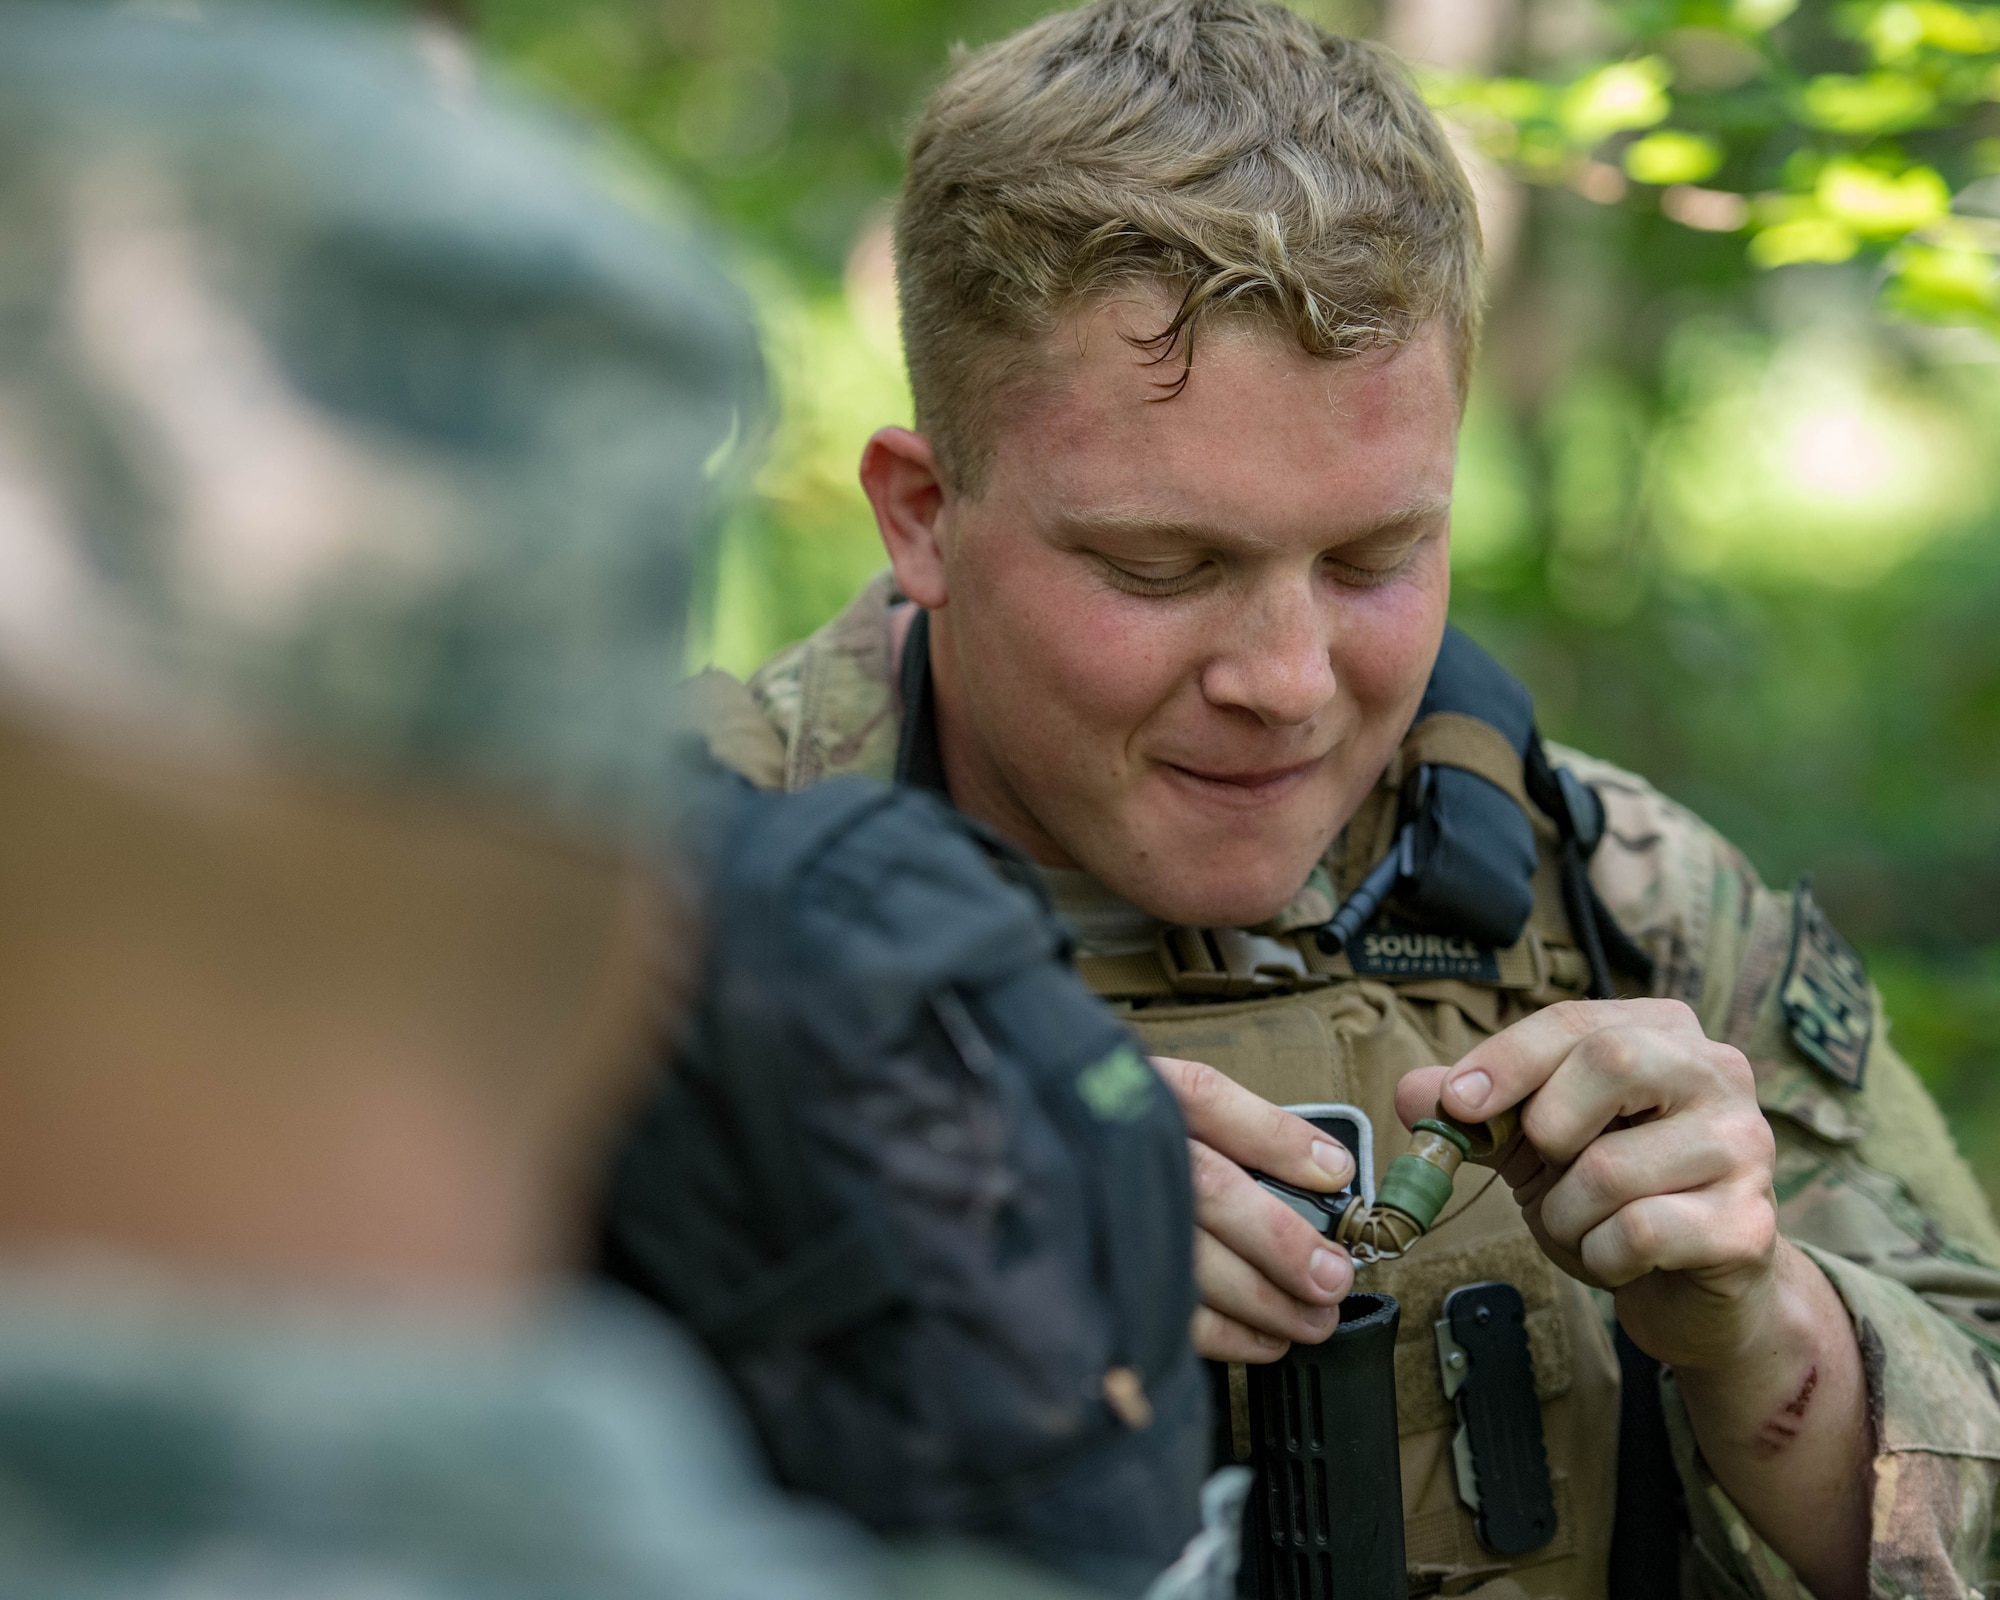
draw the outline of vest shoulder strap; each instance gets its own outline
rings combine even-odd
[[[1445,711],[1430,713],[1415,724],[1403,741],[1399,750],[1405,771],[1422,764],[1450,766],[1476,774],[1510,797],[1531,820],[1539,814],[1539,808],[1532,805],[1526,789],[1522,759],[1504,733],[1488,722],[1463,713]]]

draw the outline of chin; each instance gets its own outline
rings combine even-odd
[[[1298,891],[1318,858],[1314,853],[1295,872],[1272,872],[1268,862],[1259,862],[1255,868],[1236,873],[1210,867],[1197,872],[1181,871],[1153,876],[1119,890],[1124,897],[1147,912],[1174,925],[1200,927],[1243,927],[1258,924],[1278,914]]]

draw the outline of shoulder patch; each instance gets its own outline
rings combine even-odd
[[[1831,925],[1810,892],[1809,880],[1802,879],[1795,891],[1792,945],[1781,991],[1781,1003],[1793,1043],[1816,1066],[1849,1089],[1860,1090],[1875,1022],[1871,992],[1862,960]]]

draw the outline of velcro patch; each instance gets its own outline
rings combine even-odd
[[[1793,940],[1780,998],[1794,1044],[1812,1063],[1850,1090],[1862,1088],[1867,1053],[1874,1029],[1874,1007],[1863,961],[1830,924],[1802,878],[1795,893]]]
[[[1443,978],[1488,982],[1499,981],[1498,955],[1495,948],[1464,937],[1389,928],[1372,924],[1349,942],[1344,951],[1353,972],[1360,977],[1427,979]]]

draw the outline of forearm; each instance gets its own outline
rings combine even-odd
[[[1846,1307],[1816,1264],[1781,1240],[1765,1313],[1757,1319],[1758,1335],[1727,1364],[1675,1367],[1675,1375],[1702,1457],[1741,1513],[1820,1600],[1846,1600],[1867,1595],[1871,1521],[1873,1443],[1861,1357]]]

